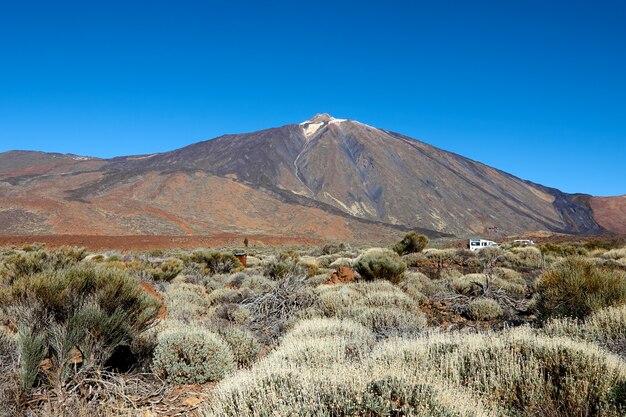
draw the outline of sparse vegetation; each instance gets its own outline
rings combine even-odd
[[[495,300],[486,298],[477,298],[468,303],[468,313],[470,317],[476,320],[491,320],[496,319],[501,317],[503,313],[502,307]]]
[[[427,237],[416,232],[410,232],[405,235],[403,239],[398,242],[393,246],[393,250],[399,255],[402,255],[421,252],[428,245],[429,241]]]
[[[626,271],[599,266],[595,261],[583,257],[578,256],[566,258],[554,265],[542,275],[538,282],[537,295],[537,310],[542,318],[560,317],[585,318],[590,314],[604,307],[626,304]]]
[[[0,251],[0,414],[119,416],[146,414],[155,398],[178,398],[181,384],[198,384],[200,403],[189,401],[201,416],[395,416],[616,417],[626,414],[626,267],[623,246],[600,242],[551,244],[538,247],[512,245],[472,252],[456,248],[429,248],[417,253],[410,234],[402,241],[408,250],[353,249],[341,244],[310,250],[260,250],[248,258],[257,260],[244,269],[227,251],[153,251],[134,254],[88,253],[83,249],[48,250],[40,245]],[[355,269],[356,281],[329,280],[333,268]],[[88,392],[106,400],[98,404]],[[182,401],[177,410],[190,410]]]
[[[229,346],[217,335],[206,329],[178,324],[179,325],[169,325],[159,334],[154,354],[153,370],[171,382],[182,384],[186,384],[212,382],[220,380],[234,369],[235,360]]]
[[[376,248],[369,250],[355,260],[353,266],[355,271],[359,273],[364,280],[369,281],[380,279],[387,280],[394,283],[400,282],[406,269],[406,265],[397,254],[389,250]]]

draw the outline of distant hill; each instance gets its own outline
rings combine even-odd
[[[304,122],[245,134],[227,135],[164,153],[103,159],[67,155],[20,151],[0,152],[0,234],[169,235],[193,235],[227,232],[292,236],[303,235],[320,239],[369,241],[393,239],[411,228],[431,236],[510,235],[539,230],[574,234],[625,233],[626,205],[624,197],[600,198],[579,194],[568,194],[520,179],[504,172],[402,135],[358,122],[320,114]]]

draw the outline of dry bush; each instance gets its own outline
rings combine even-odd
[[[444,384],[404,366],[388,366],[369,360],[370,346],[373,340],[367,330],[357,324],[347,321],[325,319],[301,322],[285,338],[278,348],[267,357],[253,367],[249,373],[235,375],[221,382],[213,392],[213,397],[204,410],[204,416],[237,417],[285,416],[320,417],[378,416],[487,417],[496,415],[462,389],[447,389]]]
[[[602,308],[581,321],[577,319],[565,318],[551,319],[545,322],[541,332],[549,335],[575,338],[593,342],[626,359],[626,306]]]
[[[231,326],[220,326],[217,330],[217,332],[230,348],[237,364],[241,367],[246,367],[253,363],[257,357],[261,349],[260,345],[252,333],[246,330]]]
[[[600,266],[592,260],[584,257],[569,257],[554,265],[547,271],[542,274],[537,284],[537,311],[542,319],[563,316],[577,318],[583,318],[603,307],[622,305],[626,303],[626,272]]]
[[[17,416],[21,408],[21,398],[19,368],[18,348],[16,340],[0,329],[0,416]]]
[[[541,252],[546,255],[551,255],[557,257],[584,256],[588,255],[588,251],[582,244],[576,243],[568,243],[556,244],[548,242],[539,246]]]
[[[153,371],[169,381],[180,384],[201,383],[218,381],[234,370],[235,366],[234,356],[229,347],[219,336],[204,328],[180,324],[170,323],[157,335],[157,345],[154,352]]]
[[[512,269],[499,267],[491,269],[492,274],[504,280],[512,282],[516,282],[524,285],[525,282],[520,273]]]
[[[402,259],[408,267],[416,267],[418,268],[428,263],[429,259],[425,253],[420,252],[418,253],[413,253],[402,256]]]
[[[447,280],[449,288],[456,293],[466,295],[481,295],[487,292],[488,289],[500,289],[510,296],[515,296],[519,297],[524,295],[527,289],[525,281],[521,278],[517,280],[511,280],[503,279],[497,276],[485,274],[469,274],[461,276],[457,276]]]
[[[13,253],[3,259],[3,267],[2,274],[9,283],[13,280],[45,271],[56,270],[62,269],[76,264],[85,258],[88,255],[85,249],[76,247],[62,246],[55,250],[45,250],[42,248],[37,248],[31,251]]]
[[[421,273],[409,271],[405,273],[404,279],[400,282],[399,287],[417,301],[422,301],[424,297],[430,297],[436,294],[442,293],[447,291],[447,288],[443,280],[433,280]]]
[[[516,256],[518,265],[530,268],[541,268],[543,265],[543,256],[541,250],[536,247],[529,246],[527,247],[522,247],[512,248],[511,251]]]
[[[335,286],[322,286],[317,288],[318,297],[317,306],[321,312],[329,317],[333,317],[338,315],[345,309],[353,306],[362,302],[365,298],[361,292],[356,289],[354,285],[339,285]]]
[[[302,321],[289,331],[282,342],[292,340],[297,341],[314,340],[312,341],[328,338],[335,338],[340,337],[348,339],[358,345],[371,345],[375,342],[371,331],[364,326],[351,320],[342,320],[334,318],[319,318]]]
[[[493,299],[483,298],[478,298],[469,302],[467,308],[467,312],[470,317],[474,320],[491,320],[500,318],[503,314],[503,310],[499,303]]]
[[[316,287],[320,285],[325,284],[329,279],[329,274],[325,273],[316,275],[310,277],[306,280],[306,284],[311,287]]]
[[[206,291],[204,287],[199,285],[187,283],[177,283],[169,286],[165,298],[167,309],[168,318],[189,322],[200,317],[205,316],[211,304]]]
[[[424,254],[425,254],[428,260],[442,267],[446,264],[454,263],[454,260],[457,255],[457,249],[437,249],[433,248],[431,249],[424,250]]]
[[[342,311],[338,317],[343,318],[351,319],[358,322],[371,329],[377,338],[403,337],[404,336],[412,337],[420,333],[426,327],[427,321],[423,313],[415,309],[408,310],[399,307],[389,306],[376,306],[372,307],[364,306],[356,306]]]
[[[617,417],[626,412],[626,401],[624,388],[626,383],[626,366],[624,362],[590,344],[577,342],[568,339],[537,336],[528,329],[519,329],[497,334],[474,335],[442,334],[411,341],[393,340],[377,347],[372,354],[373,360],[385,366],[408,368],[419,374],[438,376],[452,383],[481,394],[494,405],[502,408],[502,415],[559,417],[590,416]]]
[[[272,287],[276,285],[276,282],[267,278],[260,274],[252,273],[246,276],[243,280],[240,288],[244,289],[248,289],[255,292],[265,291]]]
[[[313,306],[318,299],[313,289],[307,286],[305,282],[306,278],[289,276],[277,282],[275,286],[271,287],[262,292],[253,294],[242,302],[245,307],[251,314],[249,326],[260,336],[262,341],[272,341],[282,334],[286,322],[295,314],[299,311]]]
[[[349,250],[349,246],[343,243],[338,243],[340,244],[327,244],[314,251],[313,253],[319,256],[320,255],[331,255],[335,254]]]
[[[180,274],[184,267],[183,261],[173,258],[171,258],[152,265],[146,267],[146,270],[151,276],[155,281],[161,281],[170,282]]]
[[[302,267],[302,270],[307,277],[312,277],[320,273],[320,268],[318,263],[316,259],[311,257],[301,257],[298,262],[298,266]]]
[[[396,283],[400,282],[406,269],[406,265],[397,254],[387,249],[374,248],[367,251],[355,260],[353,266],[355,271],[359,273],[362,278],[366,281],[370,281],[380,279]]]
[[[392,249],[400,256],[412,253],[418,253],[423,251],[429,243],[429,239],[425,236],[413,231],[406,234],[403,239],[398,242],[394,245]]]
[[[613,249],[606,252],[602,255],[603,258],[608,259],[619,260],[623,258],[626,258],[626,248],[621,248],[617,249]]]
[[[195,251],[190,255],[190,260],[198,264],[203,266],[207,274],[223,274],[232,272],[243,268],[240,261],[232,254],[223,253],[206,251]]]
[[[321,286],[316,289],[319,295],[317,306],[320,312],[326,316],[353,320],[367,327],[379,338],[404,335],[413,335],[419,333],[426,325],[426,318],[418,309],[419,302],[410,297],[397,287],[386,281],[375,281],[371,282],[333,286]]]
[[[238,289],[230,288],[219,288],[212,291],[208,294],[207,298],[210,305],[216,305],[224,303],[236,304],[242,302],[246,299],[252,296],[255,292],[247,288],[243,287]]]
[[[220,319],[225,320],[231,322],[235,324],[242,325],[246,324],[250,319],[250,312],[246,308],[239,304],[229,303],[221,304],[216,307],[214,312],[214,316]]]
[[[354,261],[350,258],[349,258],[342,257],[335,260],[331,263],[329,265],[330,268],[335,268],[343,266],[346,267],[352,267],[352,262]]]
[[[307,267],[299,263],[298,260],[287,256],[279,257],[271,256],[263,263],[263,274],[268,277],[274,280],[279,280],[283,279],[289,275],[295,276],[307,274]]]
[[[69,365],[73,349],[77,348],[81,353],[84,367],[99,367],[104,365],[119,346],[130,344],[136,336],[151,326],[156,317],[161,304],[156,298],[144,292],[137,281],[121,271],[84,265],[56,271],[49,270],[32,276],[19,277],[3,287],[0,293],[0,306],[9,319],[11,326],[19,331],[18,343],[20,352],[21,381],[24,388],[29,389],[41,375],[38,363],[47,356],[50,360],[51,368],[44,379],[57,386],[62,386],[76,368]]]
[[[270,360],[274,362],[276,366],[286,366],[290,365],[312,367],[327,367],[339,363],[360,361],[370,350],[374,342],[374,338],[370,330],[359,324],[349,320],[343,320],[323,318],[302,321],[296,324],[292,330],[287,333],[280,343],[280,349],[272,353]]]

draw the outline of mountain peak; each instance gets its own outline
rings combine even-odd
[[[321,114],[317,114],[311,118],[301,123],[300,124],[300,125],[311,124],[321,124],[325,123],[334,122],[345,121],[345,119],[337,119],[327,113],[319,113]]]

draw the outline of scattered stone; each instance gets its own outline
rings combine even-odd
[[[329,275],[329,279],[324,284],[330,285],[341,284],[345,284],[353,282],[355,280],[355,276],[354,272],[350,267],[344,266],[339,266],[336,270]]]

